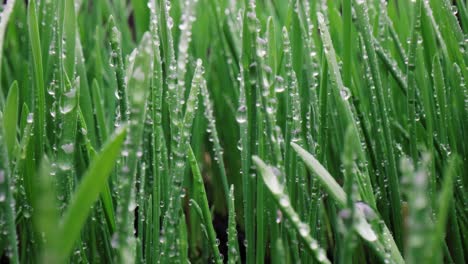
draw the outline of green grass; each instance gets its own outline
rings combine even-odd
[[[340,0],[334,1],[302,0],[186,0],[15,1],[7,0],[0,12],[0,262],[13,263],[416,263],[465,263],[468,256],[468,143],[468,51],[468,8],[464,0]]]

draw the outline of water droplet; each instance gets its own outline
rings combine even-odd
[[[74,145],[73,143],[69,143],[67,144],[63,144],[61,147],[61,148],[66,154],[70,154],[74,152]]]
[[[236,119],[239,124],[242,124],[246,122],[247,120],[247,107],[245,105],[241,105],[238,109]]]
[[[284,207],[288,207],[290,204],[289,198],[287,196],[283,196],[279,199],[281,200],[279,201],[281,206]]]
[[[344,100],[348,100],[351,96],[351,92],[350,91],[347,87],[342,87],[344,88],[340,90],[340,95]]]
[[[28,124],[32,124],[33,122],[33,117],[34,119],[33,113],[29,113],[27,117],[27,122]]]
[[[300,223],[299,226],[299,232],[302,237],[304,237],[308,236],[310,232],[310,228],[307,224],[303,223]]]

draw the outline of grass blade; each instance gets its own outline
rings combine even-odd
[[[223,263],[222,259],[221,259],[218,247],[216,235],[215,231],[213,227],[211,214],[206,194],[205,188],[203,184],[203,180],[198,165],[195,155],[190,147],[188,147],[188,159],[191,167],[194,180],[194,194],[200,206],[202,212],[203,220],[204,224],[207,229],[210,242],[214,257],[214,262],[217,264]]]
[[[325,168],[309,153],[295,143],[290,143],[311,172],[315,173],[322,184],[331,196],[333,197],[340,207],[346,207],[346,195],[343,190]],[[382,247],[387,247],[391,252],[392,260],[398,263],[404,263],[403,259],[400,254],[392,237],[389,233],[388,230],[383,233],[385,238],[379,238],[380,241],[376,241],[377,239],[376,235],[373,229],[365,219],[363,213],[358,214],[359,222],[356,227],[358,233],[365,241],[370,242],[369,244],[380,257],[384,260],[388,257],[382,254]]]
[[[80,233],[92,206],[98,198],[100,193],[104,190],[107,180],[114,166],[115,162],[119,156],[122,145],[127,133],[127,128],[123,127],[117,131],[109,140],[98,155],[94,158],[90,166],[73,196],[68,209],[65,212],[59,228],[61,237],[60,241],[60,260],[64,260],[71,252],[77,239],[79,238]]]
[[[277,176],[273,172],[270,167],[269,167],[259,158],[254,155],[253,160],[263,178],[265,185],[267,186],[281,210],[291,223],[296,231],[301,235],[299,236],[305,245],[306,249],[310,251],[314,255],[316,259],[319,263],[331,263],[327,257],[325,251],[319,246],[317,241],[310,236],[310,227],[305,223],[300,220],[298,215],[292,207],[288,196],[285,192],[284,186],[278,182]]]

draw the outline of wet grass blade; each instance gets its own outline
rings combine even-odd
[[[295,230],[299,235],[300,239],[303,241],[306,248],[309,252],[315,256],[316,260],[320,263],[331,263],[327,257],[324,249],[319,246],[317,241],[310,236],[310,228],[308,224],[301,221],[298,214],[296,212],[292,207],[288,196],[285,192],[285,187],[278,181],[277,177],[268,165],[267,165],[258,157],[254,156],[253,160],[263,178],[265,184],[268,188],[273,196],[275,201],[281,210],[288,219]]]
[[[74,246],[76,241],[80,236],[80,232],[88,216],[92,206],[98,198],[101,192],[105,190],[105,185],[118,157],[127,133],[127,128],[123,127],[114,134],[105,145],[102,150],[93,160],[89,168],[83,177],[70,203],[69,207],[65,212],[61,222],[59,235],[61,236],[60,243],[60,260],[66,259],[71,252]]]
[[[30,41],[31,45],[34,69],[34,80],[35,88],[34,92],[36,100],[34,115],[36,146],[36,159],[40,160],[45,150],[45,134],[46,129],[45,110],[45,100],[44,77],[42,61],[41,43],[39,33],[36,5],[35,0],[32,0],[28,6],[28,28]]]
[[[15,81],[10,88],[6,102],[4,112],[4,118],[3,122],[4,130],[4,139],[7,146],[7,152],[10,160],[13,160],[14,152],[16,148],[17,142],[17,122],[19,114],[18,115],[19,107],[19,94],[18,85]]]
[[[213,253],[214,257],[214,262],[217,264],[223,263],[222,259],[221,259],[219,250],[215,231],[212,223],[212,219],[210,210],[202,177],[201,173],[199,169],[197,161],[192,149],[189,146],[188,151],[188,160],[192,170],[192,174],[194,179],[194,188],[193,192],[200,206],[202,212],[203,220],[204,224],[207,229],[208,236]]]
[[[389,250],[391,253],[392,261],[399,263],[404,263],[403,259],[391,235],[386,226],[381,234],[376,234],[373,227],[367,222],[363,213],[359,213],[358,216],[359,222],[356,227],[356,230],[361,237],[366,241],[383,260],[387,259],[387,255],[382,254],[382,250]],[[315,173],[323,186],[334,199],[340,207],[346,207],[346,195],[341,187],[329,173],[312,155],[296,144],[292,143],[293,147],[311,172]]]

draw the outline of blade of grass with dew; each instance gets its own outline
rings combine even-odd
[[[356,227],[358,233],[383,260],[387,259],[387,257],[383,252],[383,250],[390,250],[392,261],[399,263],[405,263],[388,229],[384,225],[384,231],[377,237],[375,232],[364,217],[364,215],[359,215],[359,223]],[[311,172],[315,173],[323,186],[327,191],[330,194],[340,207],[346,207],[346,195],[343,190],[325,168],[310,154],[302,148],[294,143],[291,143],[293,147]]]
[[[63,93],[60,99],[60,111],[62,123],[61,126],[62,131],[60,136],[57,157],[57,167],[59,188],[58,191],[62,204],[62,210],[69,203],[70,195],[74,185],[74,175],[76,174],[74,161],[75,155],[75,149],[77,126],[79,102],[79,87],[80,80],[79,78],[71,82],[65,73],[65,85]]]
[[[75,242],[79,237],[81,229],[88,216],[91,207],[98,198],[100,193],[102,192],[106,183],[107,179],[110,174],[119,155],[125,138],[127,134],[127,127],[122,127],[111,137],[102,150],[93,160],[73,196],[69,206],[65,212],[59,227],[59,233],[61,237],[60,241],[60,254],[59,259],[64,261],[71,252]]]
[[[417,142],[416,123],[416,85],[415,75],[416,53],[417,43],[419,36],[420,24],[421,2],[417,0],[413,6],[417,9],[414,13],[412,24],[412,28],[411,39],[409,46],[408,60],[407,65],[407,73],[408,77],[407,81],[408,91],[407,101],[408,103],[407,109],[408,127],[409,132],[412,139],[409,143],[410,147],[411,156],[414,161],[418,160]]]
[[[56,191],[54,187],[54,180],[51,174],[51,165],[48,159],[43,159],[41,163],[37,185],[34,186],[33,198],[34,206],[34,223],[36,231],[43,234],[44,241],[42,241],[42,250],[40,258],[41,263],[59,263],[61,259],[60,256],[59,236],[60,234],[58,229],[59,223],[59,215],[58,206],[55,195],[56,195]]]
[[[192,170],[192,174],[194,179],[194,194],[198,202],[201,207],[203,219],[204,224],[207,229],[210,242],[214,257],[214,263],[218,264],[223,263],[218,247],[216,235],[212,222],[211,212],[210,211],[201,173],[199,169],[197,161],[194,153],[191,147],[189,145],[188,150],[188,159]]]
[[[192,82],[190,93],[187,100],[187,106],[183,120],[179,125],[180,135],[174,136],[174,138],[178,138],[176,149],[172,150],[174,157],[172,171],[173,175],[172,182],[172,189],[170,192],[170,196],[168,208],[164,217],[163,228],[165,231],[166,241],[169,241],[164,245],[162,261],[169,261],[177,255],[173,251],[178,249],[176,240],[178,223],[180,220],[178,216],[181,205],[180,196],[181,196],[184,167],[186,160],[185,156],[190,142],[191,134],[191,129],[197,108],[198,100],[198,96],[201,84],[203,81],[203,75],[204,71],[201,59],[197,60],[197,65]]]
[[[128,105],[129,111],[128,118],[129,132],[121,153],[125,159],[121,167],[118,182],[121,195],[117,205],[116,223],[117,231],[116,235],[118,250],[118,260],[124,262],[133,261],[134,257],[132,256],[134,248],[131,248],[131,244],[135,241],[128,236],[132,233],[131,227],[128,223],[133,223],[133,214],[136,204],[134,197],[134,186],[136,178],[138,162],[142,155],[141,144],[143,135],[144,121],[146,114],[147,95],[149,92],[149,86],[152,72],[153,52],[150,33],[146,33],[143,37],[138,47],[134,51],[129,59],[133,62],[127,70]]]
[[[180,32],[180,37],[178,45],[177,62],[177,99],[179,102],[184,99],[186,89],[185,80],[186,75],[187,71],[188,51],[192,38],[192,26],[195,19],[195,13],[197,1],[193,0],[188,0],[184,2],[184,4],[181,19],[179,26]]]
[[[268,188],[281,210],[291,223],[293,227],[300,235],[301,240],[304,242],[306,249],[310,251],[310,253],[314,255],[316,259],[319,263],[332,263],[328,259],[324,250],[319,246],[317,241],[313,239],[310,235],[310,227],[305,223],[300,220],[298,215],[295,211],[291,206],[289,198],[287,194],[285,194],[285,190],[284,186],[280,183],[270,167],[267,165],[260,159],[256,156],[253,156],[253,161],[259,170],[265,184]]]
[[[14,151],[17,145],[17,138],[16,140],[17,133],[18,107],[19,102],[18,85],[16,81],[10,87],[9,91],[5,105],[4,112],[3,124],[4,128],[4,138],[7,149],[7,153],[9,158],[9,160],[13,160]]]
[[[346,121],[350,123],[358,140],[362,143],[361,131],[358,126],[358,121],[349,101],[349,98],[352,96],[349,88],[344,86],[338,66],[336,55],[328,28],[325,22],[325,18],[318,12],[318,19],[319,27],[322,33],[322,39],[324,47],[324,51],[328,67],[323,69],[329,69],[330,73],[330,79],[337,87],[332,89],[332,93],[338,104],[338,112]],[[326,137],[327,131],[327,118],[326,116],[328,111],[326,105],[322,107],[320,121],[324,127],[321,130],[322,135],[319,135],[319,143],[322,144],[327,145]],[[364,190],[368,194],[372,194],[372,187],[370,183],[370,178],[368,172],[367,166],[363,166],[363,177],[362,184],[360,184],[360,188]],[[365,156],[364,144],[360,143],[357,152],[358,155],[362,160]],[[322,103],[326,102],[329,99],[325,99],[329,94],[325,91],[321,91],[321,101],[323,99]],[[369,201],[367,201],[374,206],[375,202],[372,196],[368,195]],[[326,162],[325,153],[319,153],[319,157]],[[323,83],[323,87],[320,89],[326,89],[326,83]]]
[[[225,168],[223,153],[223,149],[222,149],[218,135],[216,124],[216,120],[213,111],[213,107],[212,102],[210,98],[208,88],[205,80],[202,81],[201,88],[201,93],[203,97],[203,102],[205,110],[205,113],[204,113],[208,123],[208,127],[211,138],[210,139],[213,143],[213,148],[215,156],[215,160],[219,167],[224,193],[228,202],[229,193],[227,176]]]
[[[117,88],[116,95],[118,103],[117,118],[116,122],[120,122],[119,117],[124,121],[126,121],[128,117],[127,116],[128,110],[127,112],[128,105],[127,92],[126,94],[127,85],[125,81],[125,75],[124,64],[122,56],[121,43],[121,33],[115,24],[113,16],[111,16],[109,20],[109,26],[111,31],[110,36],[110,45],[112,50],[111,57],[112,62],[111,66],[114,67],[117,84]]]
[[[155,1],[151,1],[149,6],[151,19],[150,22],[150,28],[152,36],[153,49],[154,49],[153,73],[151,85],[151,96],[152,118],[153,123],[152,140],[153,149],[152,156],[153,181],[152,194],[152,210],[153,214],[152,217],[153,221],[152,232],[152,250],[153,254],[152,258],[154,262],[159,255],[160,245],[159,241],[160,237],[160,223],[161,211],[160,206],[162,199],[162,189],[161,185],[163,181],[161,179],[167,178],[164,172],[162,155],[166,154],[162,150],[162,144],[164,144],[164,135],[162,125],[162,120],[163,85],[163,68],[160,50],[160,43],[158,23],[158,19],[156,11]]]
[[[79,100],[80,110],[82,113],[86,125],[87,135],[91,143],[95,147],[97,147],[97,134],[95,130],[95,123],[93,110],[94,108],[88,78],[86,72],[86,68],[82,45],[81,41],[79,37],[77,37],[76,42],[76,73],[80,80],[80,98]]]
[[[251,161],[251,155],[256,153],[256,149],[255,143],[257,135],[255,131],[256,127],[255,107],[256,101],[257,76],[258,68],[256,57],[256,42],[258,23],[259,21],[256,14],[256,0],[245,0],[245,10],[242,19],[242,49],[240,62],[241,62],[239,103],[236,119],[240,127],[242,151],[241,150],[243,191],[244,199],[244,217],[246,237],[245,241],[247,254],[246,262],[250,264],[255,262],[255,215],[254,211],[255,203],[255,197],[253,193],[255,184],[251,176],[252,172],[250,167]]]
[[[93,109],[96,111],[93,111],[94,118],[96,125],[96,136],[99,147],[107,140],[108,135],[108,131],[105,117],[104,112],[104,107],[102,102],[102,98],[98,81],[94,79],[90,90],[91,94],[91,97],[93,101]]]
[[[109,228],[110,232],[115,232],[115,220],[114,207],[110,188],[109,183],[106,183],[102,192],[101,193],[101,201],[104,212]],[[84,151],[85,160],[90,161],[94,159],[97,155],[97,154],[90,141],[87,130],[86,123],[83,116],[80,111],[79,116],[78,123],[78,130],[81,131],[81,135],[84,139]],[[82,132],[87,131],[84,133]]]
[[[18,241],[16,232],[15,217],[15,202],[13,194],[12,184],[13,184],[8,155],[8,146],[6,145],[5,130],[6,127],[3,126],[4,120],[3,113],[0,112],[0,124],[2,124],[2,128],[0,130],[0,201],[0,209],[2,212],[2,222],[3,222],[1,230],[6,237],[7,243],[6,251],[12,263],[19,263],[18,248]]]
[[[453,156],[468,157],[463,138],[467,137],[467,81],[466,4],[459,0],[397,1],[308,1],[304,0],[234,1],[107,0],[97,1],[7,1],[1,10],[11,5],[11,16],[0,22],[3,44],[0,106],[5,122],[2,146],[6,146],[8,161],[0,160],[0,168],[8,167],[15,204],[13,221],[0,226],[3,232],[11,224],[17,235],[18,263],[51,262],[109,263],[118,262],[210,262],[214,255],[200,204],[191,197],[195,188],[186,155],[188,145],[192,148],[201,169],[213,227],[219,240],[218,251],[228,257],[227,262],[314,263],[315,257],[269,191],[251,159],[254,154],[263,160],[288,191],[290,205],[333,262],[398,262],[403,254],[415,263],[415,252],[431,251],[426,262],[464,262],[467,235],[465,162],[452,166],[451,192],[446,193],[448,177],[444,171],[450,164]],[[43,218],[53,231],[59,231],[58,212],[69,208],[54,188],[70,197],[109,135],[109,129],[135,124],[128,134],[140,135],[124,142],[127,146],[115,162],[110,176],[81,226],[68,257],[61,256],[59,239],[66,231],[52,242],[50,232],[36,226],[40,207],[55,208],[55,221],[52,212]],[[146,77],[145,98],[138,108],[146,113],[132,119],[134,87],[127,85],[138,66],[138,50],[131,53],[149,29],[153,57],[148,59],[152,67],[142,69]],[[399,201],[393,198],[389,147],[395,161],[415,151],[416,172],[426,171],[432,181],[425,187],[405,184],[402,171],[396,170],[397,187],[403,191]],[[338,204],[314,171],[309,172],[289,142],[298,139],[305,150],[314,156],[344,191],[345,204]],[[400,202],[403,249],[396,254],[390,231],[395,231],[392,216]],[[196,58],[202,59],[206,69],[196,94],[191,96],[190,83],[196,74]],[[196,98],[195,106],[213,110],[207,116],[194,110],[190,125],[183,125],[188,101]],[[9,237],[2,235],[0,242],[1,259],[10,260]],[[416,208],[413,195],[422,196],[431,197],[430,206],[422,210]],[[74,87],[79,98],[72,103],[74,113],[62,113]],[[43,174],[50,174],[50,186],[35,194]],[[406,247],[416,237],[424,237],[427,245]],[[118,70],[112,39],[117,41],[121,63]],[[235,207],[227,188],[231,183],[236,187]],[[120,108],[119,86],[125,95],[126,109]],[[408,90],[414,102],[408,119]],[[41,160],[50,164],[45,173],[40,171]],[[15,91],[18,105],[5,107],[5,101],[15,101]],[[403,225],[411,219],[417,219],[410,230]],[[424,153],[431,153],[431,162],[426,166]],[[415,31],[412,21],[421,20],[421,27]],[[59,174],[59,165],[71,168]],[[438,201],[443,195],[445,205],[438,207]],[[362,13],[361,3],[367,7]]]
[[[45,114],[45,95],[44,82],[41,47],[40,43],[41,43],[39,34],[36,6],[36,1],[32,0],[28,6],[28,28],[34,64],[34,84],[35,88],[34,93],[36,99],[34,115],[36,148],[36,160],[40,160],[45,150],[45,134],[46,129]]]
[[[356,170],[355,163],[357,158],[356,151],[358,143],[351,127],[348,128],[345,134],[345,141],[346,143],[342,158],[344,167],[344,178],[345,176],[344,190],[346,193],[346,208],[339,214],[342,216],[345,227],[343,238],[343,247],[340,254],[340,262],[344,263],[348,259],[353,259],[353,255],[356,244],[354,241],[356,235],[354,230],[357,223],[356,214],[356,209],[354,205],[356,200],[355,176]]]
[[[227,260],[229,264],[233,264],[238,263],[240,259],[239,254],[240,256],[238,241],[238,237],[237,239],[238,234],[236,226],[236,219],[234,195],[234,187],[235,186],[231,185],[229,196],[229,209],[228,232],[228,260]]]
[[[376,55],[372,40],[371,32],[369,24],[369,19],[367,13],[367,5],[362,1],[356,1],[355,7],[358,18],[357,25],[363,36],[365,46],[370,64],[372,78],[376,87],[377,97],[377,102],[379,112],[377,113],[382,122],[384,152],[386,153],[388,165],[388,173],[386,177],[388,178],[391,191],[392,211],[392,223],[394,228],[393,230],[397,244],[401,249],[403,241],[402,234],[401,199],[400,195],[398,177],[396,169],[396,164],[392,141],[392,132],[390,128],[389,119],[387,115],[388,111],[388,107],[385,101]]]

